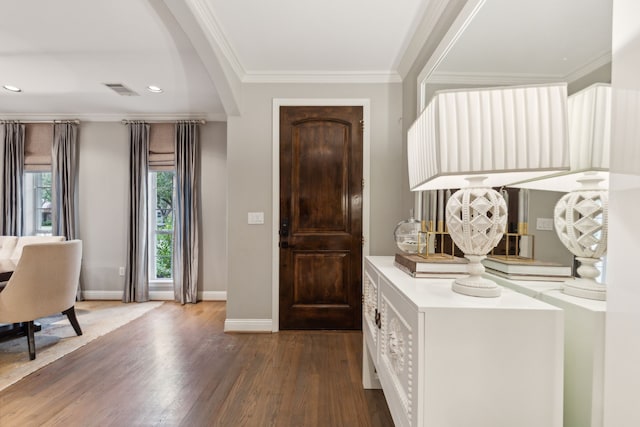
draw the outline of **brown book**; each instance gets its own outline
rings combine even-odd
[[[413,254],[401,254],[399,253],[395,255],[395,262],[400,265],[404,266],[409,274],[416,273],[448,273],[467,274],[467,269],[468,259],[457,257],[443,257],[425,258],[421,256]]]

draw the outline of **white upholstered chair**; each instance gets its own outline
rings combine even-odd
[[[9,257],[13,262],[17,263],[21,256],[23,251],[23,248],[28,245],[44,243],[65,241],[66,240],[64,236],[19,236],[16,241]]]
[[[13,236],[0,236],[0,259],[9,259],[11,256],[17,243],[19,237]]]
[[[27,323],[27,335],[30,360],[35,359],[34,320],[57,313],[66,314],[78,336],[83,334],[76,318],[74,307],[80,272],[82,252],[82,243],[79,239],[70,241],[32,244],[24,246],[22,253],[14,272],[4,289],[0,294],[0,323]]]

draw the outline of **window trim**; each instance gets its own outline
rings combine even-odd
[[[39,200],[43,189],[49,189],[50,194],[52,191],[52,171],[42,171],[24,171],[23,176],[24,180],[23,195],[23,221],[24,227],[23,231],[25,235],[44,236],[49,236],[53,235],[53,200],[50,200],[51,206],[51,225],[42,229],[42,222],[39,214],[43,209]],[[48,186],[43,184],[43,174],[48,174],[50,183]]]
[[[148,239],[149,243],[148,248],[148,281],[150,285],[155,285],[153,290],[162,290],[174,282],[173,275],[173,260],[171,260],[171,278],[156,278],[157,266],[156,237],[159,234],[172,235],[172,243],[173,241],[173,228],[170,230],[157,230],[157,173],[169,172],[173,174],[173,187],[172,200],[175,196],[175,170],[160,170],[154,169],[149,171],[147,179],[148,187]]]

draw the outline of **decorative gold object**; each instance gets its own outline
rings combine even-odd
[[[491,251],[491,256],[495,258],[499,258],[514,260],[534,260],[535,244],[534,235],[527,234],[527,223],[520,223],[518,226],[519,233],[504,233],[503,238],[505,241],[505,255],[495,255],[495,248]],[[520,246],[520,242],[523,237],[527,237],[531,242],[530,252],[526,255],[521,255]],[[514,245],[510,245],[512,241]],[[524,233],[520,232],[521,229]]]
[[[451,241],[451,253],[445,253],[445,238],[449,233],[445,226],[439,224],[438,231],[434,230],[434,221],[430,221],[428,222],[423,220],[422,223],[421,229],[418,234],[418,249],[417,254],[426,259],[453,258],[455,251],[455,244]],[[438,248],[440,249],[431,253],[429,250],[430,242],[433,238],[434,244],[434,248]]]

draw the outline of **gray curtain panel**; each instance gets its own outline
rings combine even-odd
[[[77,155],[77,125],[73,123],[54,123],[53,140],[51,157],[52,177],[52,200],[53,204],[52,227],[52,235],[65,236],[67,240],[73,240],[78,238],[77,189],[77,176],[78,172]],[[82,296],[80,283],[78,283],[77,299],[82,301]]]
[[[174,264],[173,268],[175,300],[183,304],[197,302],[198,266],[199,248],[199,228],[198,215],[199,209],[198,186],[198,159],[199,129],[198,124],[190,122],[178,122],[176,126],[175,159],[176,180],[174,218],[174,250],[173,254]]]
[[[73,123],[55,123],[54,128],[54,137],[52,151],[52,197],[54,213],[52,217],[52,234],[57,235],[63,235],[69,240],[78,239],[77,207],[77,125]]]
[[[148,153],[150,125],[145,123],[136,122],[128,124],[130,140],[129,175],[129,203],[128,226],[127,254],[123,302],[143,302],[149,300],[148,266],[148,188],[147,184],[148,170]]]
[[[1,231],[1,235],[8,235],[21,236],[23,231],[23,214],[22,210],[23,202],[23,196],[24,147],[25,135],[25,125],[18,123],[5,123],[3,126],[3,143],[2,160],[3,164],[2,175],[2,185],[1,212],[2,216]]]

